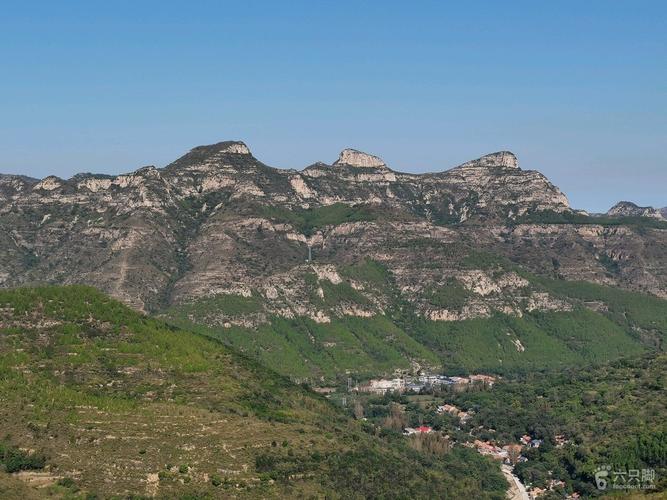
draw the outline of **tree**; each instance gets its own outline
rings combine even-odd
[[[387,416],[384,422],[384,427],[392,430],[399,431],[403,430],[407,424],[407,417],[401,405],[396,403],[392,403],[390,407],[390,411],[389,416]]]
[[[358,399],[354,404],[354,415],[357,420],[363,419],[364,415],[364,409],[362,404]]]
[[[508,453],[508,457],[512,465],[516,465],[521,455],[522,446],[516,444],[511,444],[506,447]]]
[[[434,432],[430,433],[422,433],[410,435],[409,445],[414,449],[421,452],[436,455],[443,455],[449,452],[452,447],[450,439],[439,432]]]

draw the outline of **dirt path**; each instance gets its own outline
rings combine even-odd
[[[502,471],[510,485],[510,487],[507,493],[507,498],[511,500],[531,500],[524,486],[517,477],[513,475],[512,468],[506,465],[502,465]]]
[[[31,486],[39,488],[49,486],[55,483],[60,477],[51,474],[47,472],[23,471],[19,471],[21,472],[14,473],[13,476],[21,480]]]

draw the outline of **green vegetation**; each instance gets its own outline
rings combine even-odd
[[[444,286],[430,290],[426,292],[426,297],[430,304],[436,307],[452,310],[460,310],[466,303],[471,294],[468,290],[461,285],[457,280],[450,278]]]
[[[374,260],[366,258],[366,259],[352,265],[343,266],[341,270],[341,275],[349,279],[354,279],[375,286],[384,287],[390,282],[390,274],[386,267],[380,263]]]
[[[517,465],[517,473],[524,482],[543,488],[551,474],[565,481],[569,489],[588,495],[597,494],[593,475],[595,467],[609,464],[614,470],[655,469],[658,490],[667,490],[667,424],[664,418],[667,407],[667,355],[626,359],[594,368],[588,366],[559,372],[534,373],[508,379],[495,385],[492,390],[453,393],[447,399],[461,408],[472,409],[475,413],[469,425],[474,435],[501,443],[516,443],[523,434],[544,441],[543,446],[525,451],[528,461]]]
[[[43,469],[46,463],[46,458],[42,455],[26,452],[7,444],[0,442],[0,464],[4,469],[5,472],[10,473],[26,470],[34,470]]]
[[[570,311],[529,312],[520,317],[499,313],[487,317],[458,321],[429,321],[416,314],[414,305],[401,296],[391,275],[381,263],[367,259],[340,268],[340,273],[346,280],[337,284],[317,279],[313,272],[304,276],[310,293],[309,302],[330,316],[330,323],[318,323],[303,316],[289,319],[273,316],[265,311],[260,297],[221,296],[170,309],[164,315],[174,325],[219,339],[283,374],[299,380],[323,377],[329,382],[340,381],[347,370],[364,377],[390,373],[397,368],[409,368],[412,360],[436,369],[442,367],[449,372],[489,371],[497,373],[572,366],[584,363],[599,363],[664,347],[667,334],[667,303],[656,297],[593,284],[551,279],[528,273],[501,257],[482,252],[476,252],[461,256],[459,264],[469,269],[483,269],[492,274],[513,271],[529,281],[531,290],[544,293],[573,305]],[[424,291],[423,297],[429,307],[454,311],[463,310],[473,293],[451,277],[443,286]],[[383,314],[367,317],[342,316],[335,313],[338,309],[351,307],[366,311],[377,310],[367,296],[387,297]],[[253,315],[260,317],[255,328],[237,326],[221,327],[220,316],[244,320]],[[363,284],[363,291],[353,288],[349,280]]]
[[[508,269],[516,267],[505,258],[501,256],[487,252],[479,251],[467,251],[460,263],[461,267],[465,269],[479,269],[483,270],[496,269]]]
[[[285,375],[300,379],[323,376],[330,380],[343,375],[347,369],[359,374],[371,376],[378,373],[389,372],[398,367],[409,368],[411,358],[425,360],[434,365],[438,365],[438,357],[405,333],[384,316],[376,316],[368,318],[347,317],[335,319],[328,323],[317,323],[307,318],[290,319],[274,317],[269,324],[264,324],[254,329],[238,327],[224,328],[212,328],[196,324],[184,318],[177,319],[172,316],[170,321],[179,326],[218,339],[258,360]]]
[[[384,498],[428,498],[432,490],[450,497],[503,498],[505,485],[496,466],[479,457],[453,456],[441,461],[410,449],[403,440],[351,419],[322,397],[269,370],[211,338],[184,331],[139,314],[88,287],[15,289],[0,292],[0,420],[4,424],[1,451],[0,492],[30,498],[50,495],[63,498],[108,497],[131,494],[176,498],[241,497],[303,497],[360,498],[371,493]],[[12,472],[43,467],[50,486],[39,490],[21,485]],[[378,363],[394,364],[393,351],[377,353]],[[350,323],[349,330],[366,335],[364,327]],[[304,337],[286,326],[283,334]],[[385,341],[375,340],[378,350]],[[242,311],[248,305],[235,303]],[[463,459],[465,467],[455,466]]]
[[[556,296],[572,298],[578,300],[583,304],[591,306],[601,305],[605,316],[615,323],[631,331],[640,338],[661,346],[667,338],[667,302],[654,296],[598,285],[592,283],[557,280],[534,276],[530,280]]]
[[[260,301],[257,297],[245,297],[240,295],[228,294],[221,294],[210,298],[206,298],[190,303],[174,307],[172,310],[174,315],[185,317],[191,317],[205,319],[208,314],[217,311],[223,311],[229,315],[242,315],[255,313],[262,310],[262,305]]]
[[[598,313],[582,309],[568,312],[529,313],[520,318],[497,313],[490,318],[482,318],[453,322],[439,322],[419,321],[412,329],[414,338],[424,345],[443,356],[445,368],[449,371],[488,371],[504,373],[510,371],[574,365],[585,362],[602,362],[630,354],[643,352],[644,348],[628,333],[616,324]]]
[[[652,218],[639,216],[631,217],[592,216],[571,212],[537,211],[533,211],[521,216],[517,217],[513,224],[578,224],[591,225],[614,226],[629,226],[639,228],[648,228],[667,229],[667,222]]]
[[[489,498],[504,499],[507,483],[499,472],[497,466],[469,449],[458,447],[441,457],[431,457],[414,453],[415,463],[407,469],[404,460],[394,454],[380,454],[377,449],[365,448],[340,454],[325,454],[313,453],[301,456],[289,455],[278,453],[268,453],[257,457],[256,468],[270,479],[277,480],[296,474],[308,474],[321,469],[322,464],[327,464],[335,473],[323,479],[332,490],[340,492],[347,491],[355,498],[402,498],[401,492],[406,492],[406,498],[461,498],[456,495],[460,485],[448,484],[437,480],[442,471],[456,470],[469,481],[482,491],[492,492]],[[399,434],[389,436],[393,442],[400,443],[405,440]],[[350,483],[356,486],[353,490],[349,488]]]
[[[577,492],[587,497],[601,495],[596,487],[594,475],[596,468],[607,465],[615,471],[651,469],[655,471],[655,491],[667,491],[667,423],[664,418],[667,407],[667,354],[652,354],[646,356],[626,358],[611,363],[516,374],[498,379],[492,387],[476,384],[464,386],[441,386],[416,394],[357,395],[351,411],[363,415],[374,425],[389,427],[413,427],[427,425],[433,427],[436,436],[448,436],[453,450],[463,443],[471,444],[476,440],[489,442],[497,446],[518,445],[523,435],[542,442],[538,447],[531,448],[524,446],[520,453],[528,461],[518,461],[514,471],[528,487],[547,488],[550,480],[561,480],[566,484],[562,491],[546,498],[561,498],[567,493]],[[468,413],[470,420],[461,422],[457,416],[437,412],[437,407],[446,403]]]
[[[321,299],[317,296],[313,298],[315,303],[325,307],[332,308],[338,305],[348,303],[364,306],[371,303],[363,294],[353,288],[349,283],[345,282],[334,284],[327,280],[322,280],[319,285],[323,292],[323,296]]]
[[[196,324],[184,318],[171,320],[177,325],[221,340],[286,375],[298,378],[323,376],[330,380],[349,369],[364,377],[391,372],[396,368],[408,368],[410,358],[435,367],[442,365],[449,372],[489,371],[499,373],[525,370],[570,366],[582,363],[599,363],[629,355],[638,354],[661,343],[665,333],[640,335],[633,327],[640,325],[627,316],[621,321],[613,315],[596,312],[581,307],[569,312],[532,312],[520,318],[499,313],[491,317],[459,321],[428,321],[410,314],[395,318],[379,315],[367,318],[347,317],[335,318],[329,323],[318,323],[306,318],[285,319],[276,317],[254,329],[240,327],[212,328]],[[664,322],[667,311],[663,308],[658,320]],[[449,306],[455,305],[455,299],[447,297]],[[666,332],[665,328],[654,327],[653,331]]]
[[[297,209],[291,210],[286,208],[275,206],[264,206],[260,207],[260,214],[264,217],[282,222],[287,222],[291,224],[301,233],[307,235],[311,235],[317,230],[329,225],[339,225],[346,222],[373,221],[378,218],[377,208],[366,205],[351,205],[340,203],[336,203],[331,205],[315,207],[308,209]]]

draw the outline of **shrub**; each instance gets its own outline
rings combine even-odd
[[[9,473],[17,472],[23,470],[35,470],[44,468],[46,461],[46,457],[40,454],[28,453],[8,445],[0,443],[0,462],[4,467],[6,472]]]

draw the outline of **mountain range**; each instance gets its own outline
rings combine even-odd
[[[332,164],[316,163],[301,170],[274,169],[257,160],[243,142],[228,141],[197,147],[164,168],[146,167],[124,175],[79,174],[66,180],[51,176],[40,180],[14,175],[0,175],[0,287],[13,287],[46,283],[91,285],[140,311],[157,314],[178,326],[218,337],[289,376],[330,378],[347,371],[387,372],[397,368],[446,365],[460,369],[492,369],[574,363],[612,357],[661,345],[666,331],[659,328],[667,294],[667,223],[659,211],[622,202],[603,215],[591,215],[571,207],[565,195],[538,171],[521,169],[515,155],[507,151],[490,154],[443,172],[418,175],[394,171],[379,157],[346,148]]]

